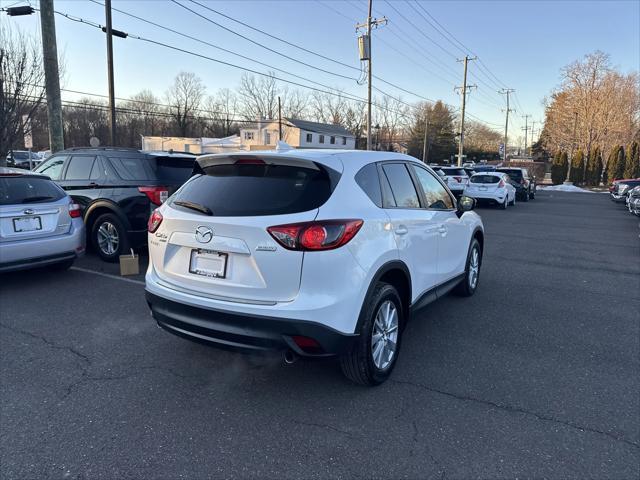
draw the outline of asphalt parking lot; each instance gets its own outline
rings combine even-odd
[[[89,256],[63,275],[43,271],[8,274],[0,279],[0,478],[8,478],[437,478],[638,478],[640,474],[640,328],[640,257],[638,220],[602,194],[539,193],[537,200],[505,210],[479,208],[486,227],[486,248],[479,290],[470,300],[450,296],[428,307],[409,324],[399,362],[391,380],[377,388],[357,387],[343,378],[335,362],[300,361],[287,367],[277,358],[253,359],[188,342],[157,329],[147,310],[142,276],[119,279],[116,268]]]

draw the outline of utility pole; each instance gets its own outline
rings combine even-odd
[[[527,150],[528,132],[528,120],[531,116],[530,114],[526,114],[521,117],[525,119],[525,127],[522,129],[525,131],[524,140],[524,149],[525,155]]]
[[[504,145],[504,156],[503,161],[507,161],[507,154],[508,132],[508,125],[509,113],[516,111],[509,108],[509,94],[515,92],[515,89],[505,88],[497,92],[501,94],[506,94],[506,118],[505,122]]]
[[[571,171],[576,139],[576,133],[578,116],[578,112],[574,110],[574,122],[572,142],[571,153],[568,164],[567,176],[565,180],[564,184],[570,185],[573,183],[570,181]]]
[[[477,57],[470,58],[467,54],[463,60],[458,60],[458,62],[463,62],[464,66],[463,83],[462,87],[455,87],[453,91],[461,90],[462,94],[461,116],[460,125],[460,133],[458,157],[458,163],[457,161],[458,168],[462,166],[463,153],[464,145],[464,126],[465,116],[466,98],[467,90],[478,87],[475,85],[467,86],[467,75],[468,61],[477,59]]]
[[[116,145],[116,122],[115,99],[114,84],[113,61],[112,32],[111,0],[105,0],[106,29],[107,49],[108,85],[110,120],[111,142],[112,147]]]
[[[282,97],[278,96],[278,119],[279,137],[279,141],[282,141],[282,124],[281,105],[281,98]]]
[[[426,115],[425,122],[425,128],[423,146],[423,154],[422,159],[423,163],[427,164],[427,141],[428,135],[429,119],[428,110]]]
[[[57,51],[53,0],[40,0],[40,9],[41,31],[43,50],[43,62],[45,77],[45,84],[47,104],[50,149],[52,153],[59,151],[64,149],[64,143],[59,75]]]
[[[534,120],[532,120],[531,133],[530,151],[530,155],[533,156],[533,152],[534,136],[534,132],[535,124],[537,123],[539,123]]]
[[[378,25],[387,23],[386,17],[379,19],[372,19],[372,6],[373,0],[368,0],[368,14],[366,23],[356,25],[356,32],[361,28],[366,28],[366,34],[359,37],[360,60],[368,62],[367,75],[367,81],[368,85],[367,92],[367,150],[371,150],[372,144],[371,132],[372,126],[372,49],[371,34],[372,26],[377,27]]]

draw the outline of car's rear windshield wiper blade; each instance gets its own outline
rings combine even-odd
[[[181,200],[173,201],[173,204],[194,210],[209,216],[213,216],[213,213],[211,209],[203,205],[193,202]]]
[[[38,202],[46,200],[55,200],[55,197],[49,196],[31,196],[33,197],[29,197],[22,200],[22,203],[29,203]]]

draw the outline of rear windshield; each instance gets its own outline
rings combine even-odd
[[[470,182],[472,183],[483,184],[494,184],[498,183],[501,179],[497,176],[493,175],[475,175],[470,178]]]
[[[446,175],[451,176],[465,176],[467,175],[464,169],[458,168],[443,168],[442,170]]]
[[[316,209],[328,200],[333,190],[332,182],[328,171],[322,167],[316,169],[297,166],[242,164],[217,164],[203,168],[204,173],[192,179],[181,189],[173,200],[172,207],[180,209],[185,208],[174,204],[178,201],[186,201],[195,203],[210,209],[214,216],[259,216],[289,214]]]
[[[522,172],[521,170],[513,169],[501,169],[498,171],[508,174],[512,179],[517,180],[522,178]]]
[[[0,205],[6,205],[29,204],[54,202],[66,196],[63,190],[50,180],[36,177],[12,177],[0,177]]]

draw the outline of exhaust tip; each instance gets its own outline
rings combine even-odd
[[[290,365],[295,363],[298,359],[299,358],[297,354],[291,350],[287,350],[284,354],[284,360],[285,364]]]

